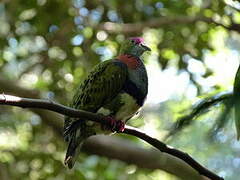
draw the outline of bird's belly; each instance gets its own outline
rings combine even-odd
[[[121,120],[125,122],[127,120],[134,116],[137,111],[138,111],[140,107],[137,103],[135,99],[130,95],[129,94],[124,92],[125,93],[120,93],[114,100],[107,105],[103,107],[102,107],[96,112],[108,116],[106,115],[110,115],[112,116],[117,120]],[[117,103],[119,105],[114,105]]]
[[[136,113],[139,109],[140,107],[137,103],[135,99],[130,95],[126,93],[122,93],[120,96],[121,101],[122,105],[116,113],[115,116],[116,120],[119,120],[126,121],[136,114]]]

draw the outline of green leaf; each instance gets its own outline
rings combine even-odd
[[[237,138],[239,141],[240,135],[240,65],[239,67],[236,74],[234,84],[234,89],[233,93],[234,101],[234,108],[235,120],[235,124],[237,132]]]

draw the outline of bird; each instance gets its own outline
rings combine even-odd
[[[118,56],[113,59],[104,61],[100,63],[93,68],[85,79],[80,85],[77,90],[70,105],[70,107],[96,113],[102,114],[107,122],[109,122],[109,126],[100,125],[96,123],[78,118],[65,117],[64,128],[63,133],[64,139],[68,144],[67,150],[64,163],[70,170],[73,167],[78,156],[83,142],[89,137],[100,133],[117,132],[124,132],[125,123],[137,113],[144,104],[148,91],[148,78],[146,69],[141,56],[147,51],[151,51],[151,49],[145,45],[143,37],[132,37],[126,39],[122,42]]]

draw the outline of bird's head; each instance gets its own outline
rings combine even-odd
[[[133,55],[139,57],[146,51],[151,51],[151,49],[145,45],[144,44],[144,39],[140,37],[132,37],[127,39],[123,42],[123,43],[120,50],[120,54],[128,54]]]

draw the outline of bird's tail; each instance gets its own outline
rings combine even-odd
[[[78,156],[82,145],[84,141],[86,138],[80,135],[78,131],[80,131],[80,129],[72,133],[68,146],[66,154],[64,163],[69,169],[73,168],[73,167]],[[79,134],[79,136],[76,135]]]
[[[68,146],[65,158],[64,164],[68,166],[69,169],[73,168],[73,167],[81,149],[81,147],[84,141],[89,137],[94,134],[88,126],[87,128],[85,121],[77,120],[76,121],[71,124],[70,124],[64,128],[64,137],[67,142],[68,142]]]

